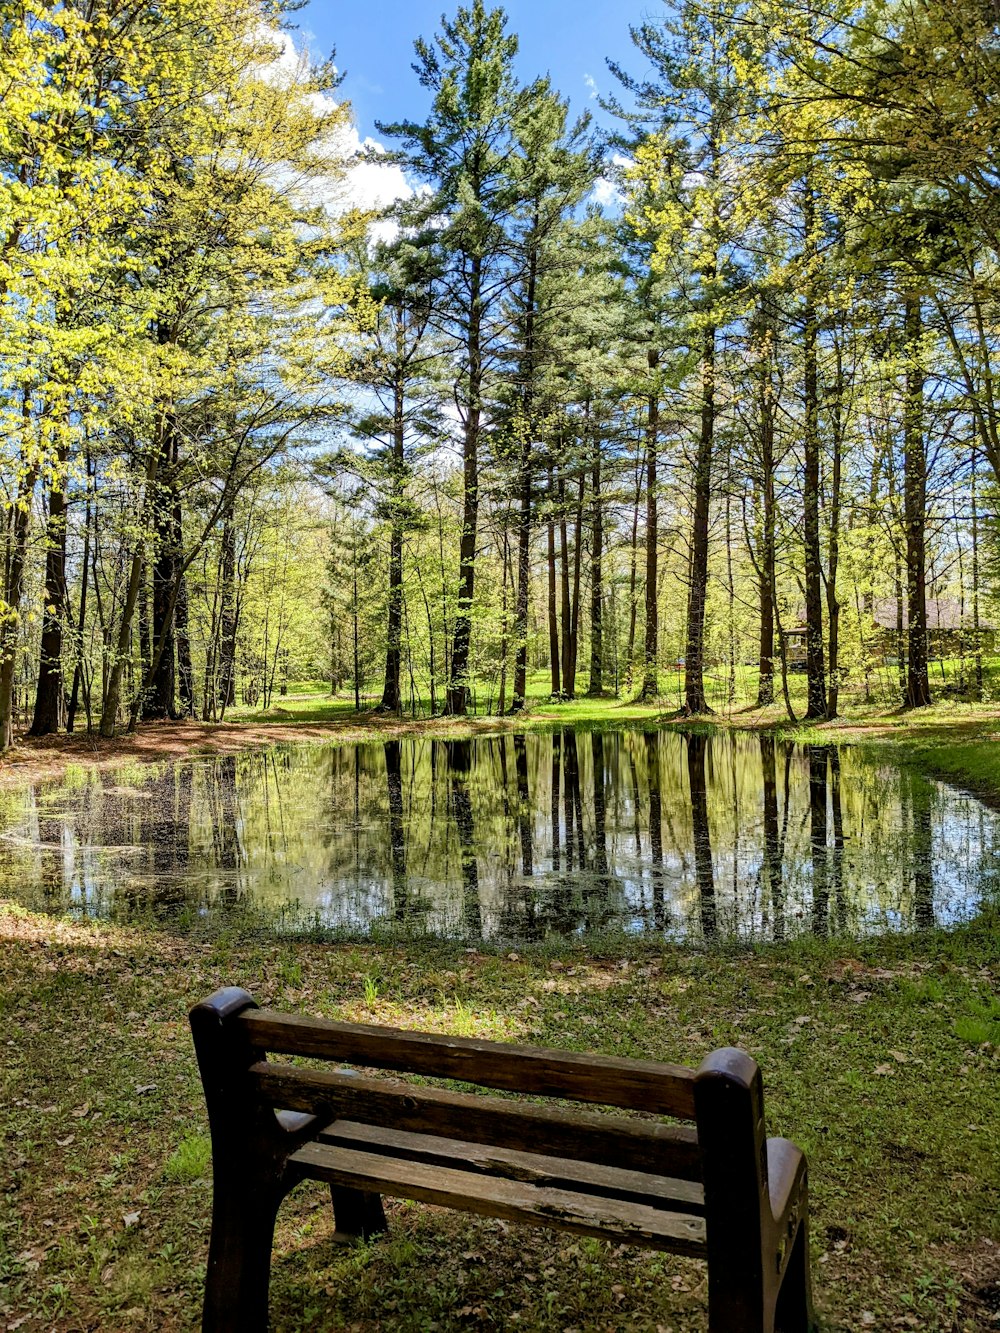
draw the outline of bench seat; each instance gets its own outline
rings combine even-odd
[[[594,1164],[573,1163],[561,1159],[490,1148],[457,1140],[374,1128],[338,1120],[290,1156],[289,1163],[309,1177],[359,1191],[419,1201],[488,1216],[552,1227],[590,1236],[705,1257],[704,1190],[692,1183]]]

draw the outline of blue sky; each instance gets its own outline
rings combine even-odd
[[[441,0],[311,0],[293,18],[319,55],[336,46],[337,65],[348,72],[341,91],[351,101],[361,136],[376,136],[375,120],[423,119],[427,97],[411,69],[414,39],[418,36],[432,37],[439,27],[442,12],[454,13],[458,3]],[[577,115],[592,103],[588,76],[602,93],[614,91],[616,85],[604,63],[607,56],[638,72],[641,64],[629,37],[629,25],[665,11],[661,0],[512,0],[504,5],[511,29],[521,37],[519,62],[522,78],[549,73],[555,87],[569,99]]]

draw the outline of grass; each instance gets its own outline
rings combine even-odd
[[[7,1149],[0,1170],[0,1329],[196,1329],[211,1202],[206,1118],[186,1022],[186,1008],[223,982],[244,983],[262,1002],[305,1013],[693,1063],[716,1045],[736,1043],[755,1053],[765,1071],[769,1130],[793,1137],[810,1154],[815,1287],[825,1333],[871,1328],[951,1333],[995,1328],[1000,1296],[1000,1224],[996,1204],[1000,1019],[997,919],[990,916],[957,933],[848,944],[819,941],[713,954],[643,946],[607,953],[577,948],[488,952],[430,941],[387,946],[285,942],[250,935],[195,941],[142,930],[56,921],[0,904],[0,1010],[5,1047],[0,1073],[0,1121]],[[390,1239],[349,1251],[332,1246],[328,1197],[320,1186],[302,1186],[283,1206],[276,1243],[272,1307],[276,1330],[417,1330],[509,1329],[693,1333],[706,1327],[704,1269],[696,1263],[399,1203],[389,1204]]]
[[[0,1015],[5,1046],[0,1072],[0,1130],[8,1149],[0,1166],[0,1330],[194,1330],[197,1325],[211,1202],[208,1127],[185,1019],[187,1007],[219,985],[238,981],[267,1003],[301,1012],[696,1064],[714,1046],[737,1043],[755,1054],[765,1071],[770,1131],[794,1138],[810,1154],[815,1284],[823,1331],[916,1329],[945,1333],[1000,1329],[1000,1223],[996,1192],[1000,1110],[1000,954],[996,914],[954,933],[850,943],[816,941],[705,953],[621,939],[503,953],[419,938],[345,942],[276,939],[254,926],[181,939],[160,929],[54,921],[0,901]],[[699,1264],[402,1204],[390,1204],[391,1238],[356,1250],[334,1248],[328,1197],[319,1186],[303,1186],[284,1205],[276,1243],[272,1308],[276,1330],[410,1331],[519,1328],[555,1333],[693,1333],[706,1327],[704,1269]],[[755,710],[749,676],[734,707],[700,726],[766,726],[802,742],[862,740],[995,802],[1000,800],[1000,708],[947,700],[914,714],[849,698],[834,724],[790,727],[781,709]],[[432,726],[439,736],[514,725],[497,719],[409,724],[362,716],[317,685],[278,701],[278,710],[236,716],[236,745],[303,737],[349,741]],[[652,705],[604,699],[552,704],[536,675],[522,728],[670,725],[678,681],[670,674]],[[165,758],[158,744],[105,756],[82,743],[68,752],[78,781],[89,763]],[[168,757],[207,745],[203,728]]]

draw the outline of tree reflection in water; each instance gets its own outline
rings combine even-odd
[[[278,921],[317,920],[330,929],[361,934],[378,922],[463,936],[516,940],[622,930],[686,939],[785,938],[801,932],[853,934],[948,925],[972,916],[985,896],[996,897],[995,854],[1000,817],[963,794],[849,749],[795,747],[768,735],[686,735],[673,731],[562,732],[508,735],[479,740],[396,740],[358,747],[302,746],[154,768],[91,773],[24,792],[13,801],[0,849],[0,892],[43,910],[187,919],[194,913],[255,911]]]

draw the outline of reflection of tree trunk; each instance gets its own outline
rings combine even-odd
[[[917,929],[932,929],[936,925],[934,903],[932,816],[932,789],[929,783],[918,774],[912,774],[910,778],[910,799],[912,822],[909,843],[913,869],[912,874],[914,905],[914,921]]]
[[[830,751],[831,780],[830,785],[834,840],[831,879],[834,917],[838,933],[846,933],[846,908],[843,891],[843,862],[845,845],[841,791],[841,770],[839,749],[833,747]]]
[[[513,739],[514,744],[517,790],[517,814],[521,851],[522,875],[529,880],[533,874],[532,822],[531,817],[526,741],[524,735],[516,733]]]
[[[809,746],[810,833],[813,904],[813,932],[819,936],[827,935],[829,928],[829,897],[827,839],[828,786],[827,781],[828,749],[823,746]]]
[[[687,735],[687,762],[691,800],[696,880],[699,892],[702,927],[705,938],[710,939],[717,935],[717,909],[715,895],[714,874],[708,810],[705,765],[707,742],[703,735]]]
[[[405,920],[408,910],[406,849],[405,844],[401,771],[401,745],[399,741],[387,741],[384,745],[386,776],[393,901],[393,913],[397,920]]]
[[[471,768],[471,743],[467,740],[446,741],[446,752],[449,772],[452,810],[459,840],[463,888],[463,921],[466,935],[471,938],[482,938],[482,922],[479,889],[478,864],[475,847],[474,820],[469,784]]]
[[[560,823],[560,799],[562,750],[562,740],[561,733],[556,732],[552,736],[550,798],[550,810],[552,845],[553,869],[557,871],[561,868]]]
[[[633,799],[633,833],[637,858],[641,856],[642,850],[641,832],[639,818],[641,802],[635,753],[631,741],[631,737],[628,737],[626,742],[631,788]]]
[[[785,938],[784,890],[781,841],[779,833],[775,754],[775,742],[772,736],[761,733],[759,737],[762,767],[764,844],[763,851],[764,889],[770,900],[773,923],[772,927],[774,940],[780,941]]]
[[[596,873],[606,888],[609,869],[607,847],[604,736],[598,731],[591,733],[594,794],[593,802],[595,826],[594,851]]]
[[[653,896],[653,916],[655,928],[660,932],[665,928],[666,918],[663,860],[662,827],[662,807],[659,740],[657,733],[645,732],[644,736],[647,784],[649,795],[649,824],[652,890]]]
[[[580,796],[579,767],[576,733],[567,730],[563,738],[564,774],[564,799],[566,838],[566,870],[571,871],[574,867],[574,859],[578,868],[582,869],[585,863],[584,856],[582,821],[582,802]]]

